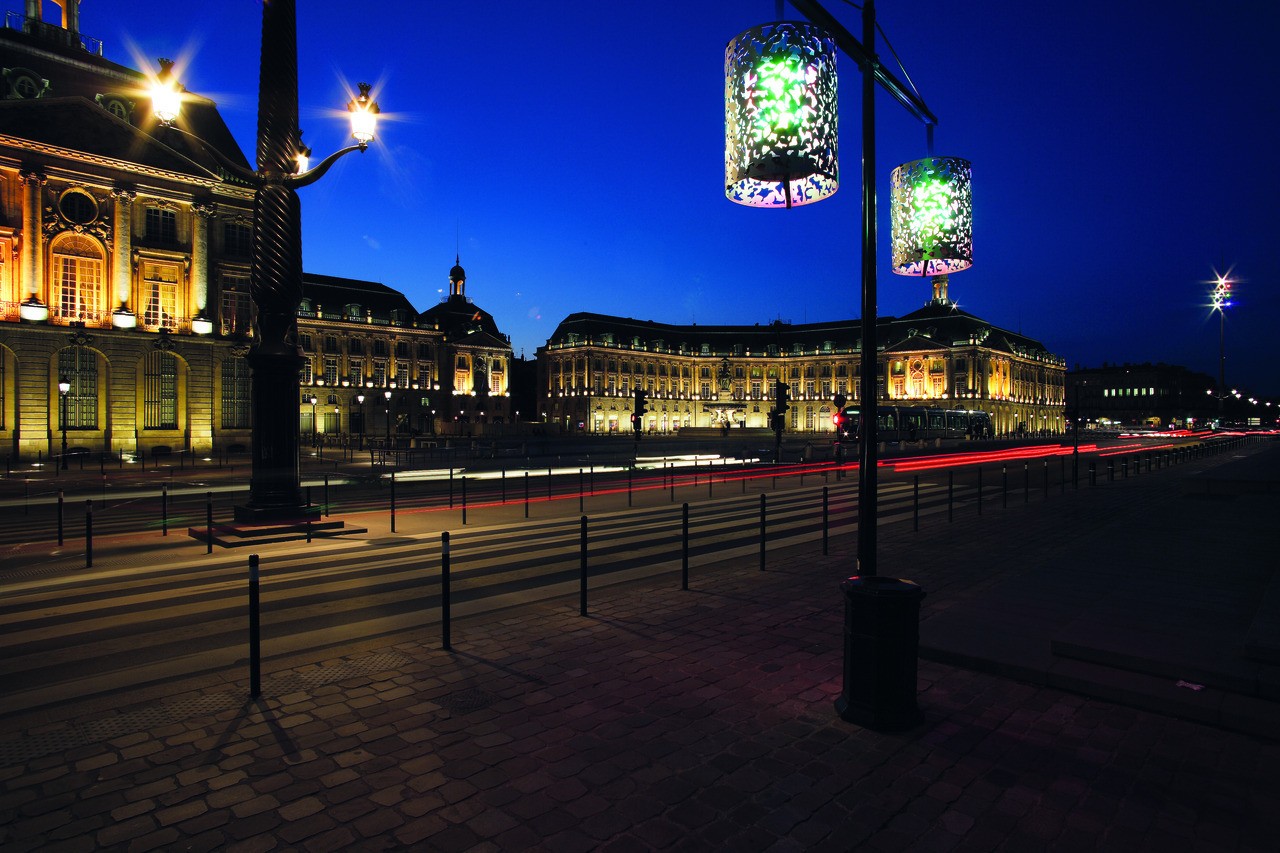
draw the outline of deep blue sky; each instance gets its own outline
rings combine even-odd
[[[457,251],[468,272],[468,293],[530,357],[569,312],[593,311],[675,323],[809,322],[858,316],[860,96],[856,65],[840,55],[842,187],[831,200],[788,212],[744,209],[723,198],[723,49],[739,31],[774,18],[774,0],[689,0],[683,3],[486,0],[361,3],[299,0],[302,128],[317,156],[345,143],[346,124],[337,114],[357,80],[375,82],[386,117],[374,152],[347,158],[318,185],[303,191],[305,263],[311,272],[381,281],[404,292],[422,310],[439,299]],[[1214,268],[1234,268],[1238,304],[1227,314],[1227,384],[1280,395],[1268,353],[1278,315],[1276,82],[1280,74],[1273,38],[1280,12],[1265,0],[1073,2],[882,0],[877,7],[881,25],[939,122],[935,150],[974,162],[975,265],[951,279],[952,296],[967,311],[1041,340],[1071,366],[1164,360],[1217,376],[1218,324],[1205,306]],[[105,40],[107,56],[131,65],[160,56],[189,58],[183,79],[190,90],[214,98],[246,152],[253,149],[260,22],[259,0],[176,3],[169,0],[93,0],[82,10],[82,31]],[[888,271],[887,175],[896,164],[925,156],[925,130],[884,94],[879,95],[880,313],[905,314],[929,299],[929,281],[895,276]],[[824,5],[857,34],[860,13],[842,0]]]

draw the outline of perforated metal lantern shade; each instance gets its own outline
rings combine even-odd
[[[834,193],[838,187],[836,54],[834,41],[824,31],[804,22],[774,22],[744,31],[727,44],[725,58],[725,174],[726,196],[735,203],[759,207],[791,207],[818,201]]]
[[[972,168],[969,161],[953,157],[934,157],[903,164],[892,171],[891,179],[892,193],[891,210],[893,271],[900,275],[929,276],[948,274],[967,269],[972,265]]]

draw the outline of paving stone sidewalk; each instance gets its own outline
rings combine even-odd
[[[904,734],[882,734],[842,722],[832,708],[840,689],[843,608],[837,590],[853,544],[841,539],[826,559],[810,548],[771,555],[767,572],[727,565],[695,576],[687,593],[674,577],[593,592],[588,617],[578,616],[576,602],[558,601],[455,622],[451,653],[427,630],[396,643],[370,643],[324,661],[267,661],[263,699],[251,702],[241,672],[178,687],[168,700],[67,714],[48,720],[0,720],[0,847],[4,850],[656,850],[1275,850],[1280,827],[1279,743],[1008,678],[922,659],[918,672],[924,724]],[[884,530],[880,544],[892,569],[911,564],[910,541],[931,543],[916,555],[921,561],[965,528],[937,525],[913,535],[909,522]],[[1028,552],[1074,498],[1006,511],[1002,523]],[[988,581],[962,582],[932,577],[927,607],[958,608]],[[1135,513],[1159,498],[1158,479],[1129,491]]]

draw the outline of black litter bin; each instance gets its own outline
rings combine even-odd
[[[842,582],[841,589],[845,597],[844,660],[844,682],[842,694],[836,702],[836,709],[842,719],[872,729],[890,731],[909,729],[922,720],[917,701],[917,669],[920,603],[926,593],[913,582],[895,578],[854,576]]]

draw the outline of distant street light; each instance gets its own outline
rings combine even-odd
[[[316,408],[318,400],[314,395],[309,398],[312,410],[312,446],[315,447],[317,442],[317,422],[316,424],[317,412]]]
[[[391,390],[385,390],[384,397],[386,402],[385,415],[386,441],[386,448],[390,450],[391,444],[391,429],[390,402],[392,395]]]
[[[358,438],[358,450],[363,452],[363,439],[365,427],[364,421],[365,419],[364,407],[365,395],[362,393],[356,395],[355,400],[359,407]]]
[[[67,433],[68,399],[70,384],[65,377],[59,380],[58,386],[61,402],[61,414],[60,418],[61,436],[61,461],[60,466],[62,470],[67,470],[67,454],[68,448]]]
[[[1225,308],[1231,306],[1230,291],[1232,282],[1227,278],[1226,274],[1219,274],[1214,282],[1214,287],[1210,294],[1211,302],[1211,311],[1215,311],[1219,314],[1220,322],[1220,338],[1219,381],[1217,397],[1220,417],[1224,409],[1225,393]]]

